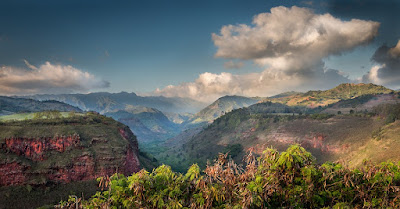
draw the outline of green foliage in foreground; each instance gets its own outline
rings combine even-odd
[[[213,165],[208,165],[202,176],[198,165],[191,166],[186,174],[175,173],[165,164],[150,172],[143,170],[128,177],[116,173],[110,179],[101,178],[99,182],[108,189],[98,193],[88,200],[72,198],[68,201],[60,203],[58,207],[69,208],[75,208],[77,203],[82,208],[234,208],[346,208],[396,207],[400,204],[400,164],[388,163],[377,165],[366,163],[359,169],[350,169],[336,163],[326,163],[322,165],[317,165],[312,155],[303,148],[297,145],[293,145],[284,152],[280,153],[273,149],[267,149],[257,159],[250,150],[245,159],[247,163],[245,169],[239,166],[222,154],[218,158]]]

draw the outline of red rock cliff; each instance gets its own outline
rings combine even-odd
[[[129,175],[140,170],[140,167],[136,166],[140,164],[139,162],[138,155],[138,146],[137,141],[134,141],[134,143],[128,147],[126,155],[125,164],[124,174],[127,175]],[[130,141],[129,139],[131,139],[136,136],[134,136],[128,127],[123,128],[125,129],[119,129],[119,131],[121,135],[125,140]]]
[[[114,147],[109,144],[109,139],[105,136],[89,139],[91,145],[83,145],[80,136],[76,135],[48,138],[21,138],[15,137],[4,139],[0,151],[7,156],[16,156],[13,158],[25,160],[15,160],[7,162],[0,162],[0,186],[32,184],[43,184],[48,182],[57,183],[68,183],[74,181],[79,181],[95,179],[101,176],[111,175],[118,172],[129,175],[140,170],[140,165],[138,157],[138,148],[136,139],[128,127],[118,129],[120,140],[124,140],[125,146],[119,147]],[[41,167],[40,171],[37,167]]]
[[[6,149],[20,156],[23,156],[29,159],[36,161],[41,161],[45,159],[45,152],[52,150],[56,150],[59,152],[64,152],[67,148],[72,147],[78,147],[80,144],[80,139],[79,135],[75,135],[71,136],[66,136],[50,138],[41,138],[37,139],[33,138],[9,138],[5,140]]]

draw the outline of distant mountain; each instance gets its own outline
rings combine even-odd
[[[225,96],[218,99],[214,102],[197,113],[189,120],[190,123],[211,122],[215,119],[235,109],[241,108],[243,107],[247,107],[256,103],[261,99],[256,98],[252,98],[240,96]]]
[[[97,92],[99,93],[79,94],[71,94],[49,95],[51,94],[27,96],[29,98],[39,100],[55,100],[76,106],[86,111],[90,110],[102,113],[125,109],[127,105],[140,106],[155,108],[161,111],[165,112],[186,113],[184,112],[194,113],[200,110],[206,106],[206,104],[187,98],[180,98],[176,97],[172,98],[159,96],[139,96],[134,93],[123,92],[117,93]]]
[[[178,125],[172,122],[160,111],[156,109],[152,108],[143,107],[139,107],[134,109],[119,110],[115,112],[109,112],[105,113],[106,116],[110,116],[117,120],[128,119],[134,118],[140,120],[143,125],[153,132],[166,135],[167,136],[171,132],[176,132],[178,129]]]
[[[187,121],[195,115],[191,113],[179,113],[167,112],[163,112],[166,117],[171,121],[177,124],[181,124]]]
[[[82,112],[82,110],[76,107],[57,101],[52,100],[44,101],[37,101],[32,99],[16,98],[10,97],[0,96],[0,115],[7,115],[15,113],[26,112],[37,112],[51,110],[55,110],[63,112],[73,111],[78,112]]]
[[[282,103],[291,106],[306,106],[311,108],[315,108],[320,106],[324,106],[335,103],[341,100],[350,99],[365,95],[369,95],[386,94],[394,91],[383,86],[372,84],[366,84],[362,83],[358,84],[347,83],[345,84],[341,84],[335,88],[323,91],[310,91],[305,93],[301,93],[289,94],[286,96],[276,96],[268,98],[264,101],[269,101]]]
[[[169,138],[174,136],[178,134],[181,130],[181,126],[171,121],[160,111],[154,108],[129,106],[124,110],[119,110],[112,112],[106,112],[105,115],[113,118],[125,124],[130,127],[130,128],[137,137],[143,150],[150,153],[154,154],[154,145],[157,145],[163,142]]]

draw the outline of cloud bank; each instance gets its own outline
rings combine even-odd
[[[219,34],[212,34],[212,39],[217,49],[215,57],[229,59],[250,60],[266,70],[264,72],[238,75],[224,72],[220,74],[202,73],[196,81],[175,86],[168,86],[163,89],[158,89],[153,93],[169,96],[183,96],[206,101],[210,101],[227,94],[235,94],[249,96],[267,96],[289,90],[306,90],[318,88],[330,88],[342,82],[351,82],[342,71],[327,68],[322,60],[332,55],[339,55],[344,52],[352,50],[358,46],[368,44],[377,36],[379,26],[378,22],[355,19],[348,21],[338,19],[329,14],[315,14],[311,9],[295,7],[290,8],[284,7],[275,7],[268,13],[262,13],[255,16],[251,25],[242,24],[238,25],[227,25],[222,27]]]
[[[373,66],[367,74],[362,77],[362,82],[370,82],[375,83],[380,85],[384,85],[390,88],[396,89],[400,89],[400,39],[396,46],[390,47],[384,45],[378,48],[371,59],[373,61],[378,65]]]
[[[22,95],[42,93],[63,93],[86,92],[92,89],[109,87],[109,82],[102,80],[87,72],[85,72],[68,65],[55,65],[48,62],[38,67],[31,65],[28,61],[24,60],[25,63],[29,69],[23,69],[7,66],[0,67],[0,95]]]

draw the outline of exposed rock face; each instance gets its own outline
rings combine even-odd
[[[6,149],[17,154],[17,155],[22,156],[35,161],[43,161],[45,158],[45,152],[52,150],[56,150],[59,152],[64,152],[67,148],[72,147],[79,147],[80,143],[80,139],[79,135],[72,135],[74,136],[47,138],[41,138],[37,139],[33,138],[9,138],[5,140]]]
[[[127,175],[134,173],[132,172],[137,172],[139,171],[139,167],[137,165],[141,164],[139,162],[138,154],[139,152],[138,148],[138,144],[136,140],[133,145],[134,146],[129,145],[128,149],[127,149],[125,161],[124,166],[124,174]],[[121,135],[124,139],[128,141],[134,136],[133,134],[128,127],[124,127],[126,128],[120,128],[119,131]]]
[[[19,164],[19,163],[14,162],[14,163],[5,164],[1,164],[0,167],[0,186],[9,185],[18,185],[26,183],[27,177],[24,171],[28,169],[28,168]]]
[[[136,138],[128,127],[111,119],[100,116],[93,116],[95,120],[89,118],[87,123],[80,121],[81,124],[77,123],[70,125],[64,123],[52,125],[46,124],[35,124],[30,127],[21,123],[22,129],[28,133],[30,129],[35,128],[35,133],[43,131],[43,137],[28,137],[11,136],[4,138],[0,138],[0,186],[21,185],[40,185],[49,183],[54,184],[91,180],[103,176],[111,175],[117,172],[129,175],[140,170],[140,165],[138,157],[138,146]],[[8,128],[14,128],[19,126],[15,123],[8,126],[7,128],[7,124],[0,125],[0,136],[4,136]],[[70,135],[58,137],[56,133],[60,133],[60,127],[71,132],[72,129],[75,133]],[[53,133],[51,131],[54,126],[58,130]],[[48,134],[54,134],[56,137],[49,137]],[[26,132],[22,135],[26,136]]]
[[[129,147],[127,151],[125,162],[124,170],[124,174],[129,175],[135,172],[139,171],[138,166],[137,166],[139,163],[138,155],[136,154],[135,153],[133,148],[131,147]],[[136,153],[138,153],[137,151]]]

